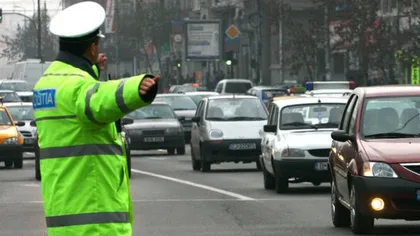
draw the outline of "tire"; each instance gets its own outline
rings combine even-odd
[[[321,184],[321,182],[313,182],[311,183],[315,186],[320,186]]]
[[[347,208],[342,205],[337,194],[337,192],[334,181],[333,183],[332,181],[331,188],[331,216],[333,225],[338,228],[339,227],[348,227],[350,224],[350,212]]]
[[[257,160],[256,162],[256,166],[257,170],[262,170],[263,169],[261,164],[260,160]]]
[[[3,163],[5,163],[5,167],[9,168],[13,166],[13,160],[8,160]]]
[[[289,187],[289,183],[288,178],[284,177],[283,178],[280,174],[276,173],[275,176],[275,189],[276,193],[280,194],[281,193],[285,193],[287,192]]]
[[[35,150],[35,179],[39,181],[41,181],[41,177],[40,164],[39,149],[37,147]]]
[[[169,155],[174,155],[175,153],[175,149],[173,148],[169,148],[171,149],[167,149],[168,156]]]
[[[131,159],[130,150],[126,150],[127,165],[128,175],[130,179],[131,177],[132,172],[131,169]]]
[[[197,160],[196,159],[194,153],[194,151],[191,144],[191,157],[192,169],[195,171],[199,171],[201,168],[201,162]]]
[[[271,190],[275,188],[275,178],[266,170],[264,166],[262,166],[263,168],[263,172],[264,188],[267,190]]]
[[[350,227],[352,232],[357,235],[366,234],[370,233],[372,230],[374,226],[374,218],[369,216],[363,215],[360,211],[360,207],[357,196],[357,192],[355,187],[353,183],[351,186],[350,195],[350,203],[351,207],[350,214]]]
[[[203,152],[201,148],[200,151],[200,157],[201,171],[204,172],[210,172],[211,168],[211,163],[206,162],[205,159],[206,159],[205,156],[204,150]]]
[[[22,169],[23,167],[23,153],[19,153],[15,155],[14,158],[13,162],[14,168],[18,169]]]
[[[180,147],[176,148],[176,151],[178,155],[185,155],[185,146]]]

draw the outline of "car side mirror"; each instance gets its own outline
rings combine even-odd
[[[123,118],[121,124],[123,125],[127,125],[135,123],[134,122],[134,120],[129,118]]]
[[[17,121],[16,123],[15,121],[15,125],[20,127],[25,126],[25,122],[21,121]]]
[[[180,121],[184,121],[185,119],[185,117],[178,117],[179,122]]]
[[[264,125],[263,129],[265,133],[266,132],[271,133],[276,133],[277,131],[277,126],[275,125]]]
[[[36,127],[36,123],[35,120],[33,120],[30,122],[30,126],[35,127]]]
[[[199,123],[201,118],[197,116],[196,116],[192,118],[192,122]]]
[[[342,130],[336,130],[331,133],[331,138],[336,141],[343,142],[352,141],[354,140],[354,136],[350,135],[349,134]]]

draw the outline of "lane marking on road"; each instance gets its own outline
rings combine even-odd
[[[131,169],[133,173],[134,172],[137,173],[154,177],[163,179],[179,183],[194,187],[203,189],[221,194],[239,199],[240,200],[255,201],[255,199],[239,194],[209,186],[192,182],[163,175],[157,174],[151,172],[143,171],[135,169]]]
[[[154,160],[165,160],[168,158],[164,157],[150,157],[147,159]]]
[[[29,184],[23,184],[20,186],[29,187],[40,187],[40,184],[31,183]]]

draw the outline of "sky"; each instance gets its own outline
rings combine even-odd
[[[0,7],[3,11],[3,13],[11,13],[15,12],[29,16],[32,16],[37,9],[37,0],[0,0]],[[16,32],[18,24],[24,24],[25,18],[21,16],[15,15],[4,14],[2,23],[0,23],[0,53],[5,47],[5,45],[2,41],[2,35],[13,36]],[[41,0],[41,8],[46,2],[50,16],[54,16],[56,14],[62,9],[61,0]],[[8,63],[7,58],[0,58],[0,80],[6,78],[10,73],[11,67]]]

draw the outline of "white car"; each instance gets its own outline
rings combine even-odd
[[[262,151],[261,160],[263,171],[265,189],[275,189],[278,194],[287,191],[290,183],[310,182],[317,186],[324,182],[329,182],[331,178],[328,165],[328,159],[332,141],[330,133],[338,128],[348,97],[298,97],[300,98],[274,101],[270,106],[270,111],[268,121],[264,128],[262,135],[261,147]]]
[[[23,102],[16,92],[11,90],[0,90],[0,99],[2,102],[4,106],[14,105],[18,105],[23,103]]]
[[[267,123],[267,111],[264,105],[260,99],[254,96],[240,95],[223,95],[203,98],[200,102],[196,113],[192,120],[193,122],[191,134],[191,150],[192,166],[193,170],[200,170],[206,172],[210,171],[211,164],[218,164],[224,162],[241,162],[245,163],[256,162],[260,170],[259,159],[261,152],[261,138],[258,131]]]
[[[32,89],[26,81],[22,80],[0,80],[0,90],[8,90],[15,91],[18,96],[20,97],[23,102],[32,102],[33,95],[33,91]]]
[[[185,92],[185,94],[191,98],[194,102],[195,103],[198,105],[201,99],[205,97],[214,96],[218,96],[219,94],[220,93],[209,91],[197,91],[193,92]]]

